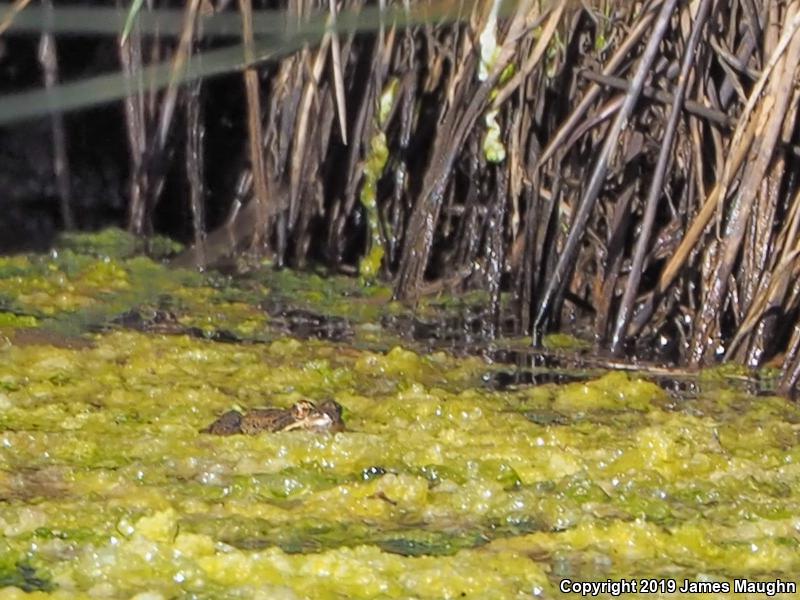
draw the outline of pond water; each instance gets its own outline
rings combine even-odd
[[[606,598],[624,581],[646,596],[730,597],[724,585],[745,593],[739,597],[795,597],[800,569],[800,409],[779,397],[753,397],[717,378],[708,377],[691,398],[675,396],[641,375],[613,372],[563,385],[489,386],[499,367],[477,358],[419,349],[374,324],[397,308],[386,304],[386,290],[358,290],[354,284],[284,273],[257,275],[236,282],[172,270],[138,256],[123,236],[107,234],[50,255],[0,258],[0,596],[7,598],[478,598],[581,597],[577,583],[607,582]],[[198,432],[227,410],[290,406],[302,399],[341,403],[346,430],[335,434],[298,431],[217,437]],[[309,306],[338,317],[320,320]],[[326,340],[302,336],[324,328]],[[274,310],[277,303],[295,302],[295,309]]]

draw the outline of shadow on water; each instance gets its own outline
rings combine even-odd
[[[337,342],[351,339],[354,334],[352,326],[348,319],[334,316],[329,316],[310,310],[289,307],[273,301],[263,302],[262,307],[272,319],[271,325],[283,333],[302,339],[317,339]]]
[[[517,338],[513,345],[507,345],[504,339],[513,339],[514,323],[509,318],[501,323],[500,338],[493,340],[485,324],[490,320],[487,311],[480,306],[471,307],[459,314],[444,314],[437,318],[423,318],[407,315],[382,319],[382,325],[407,340],[418,350],[427,351],[446,350],[458,355],[480,356],[497,367],[484,375],[484,385],[490,389],[502,391],[519,387],[552,384],[558,385],[591,380],[609,371],[622,371],[644,377],[656,383],[672,396],[684,400],[696,397],[704,390],[715,385],[714,381],[700,381],[698,369],[680,368],[667,363],[615,357],[589,346],[573,349],[558,349],[536,348]],[[775,378],[769,373],[736,371],[731,373],[719,375],[717,385],[722,384],[753,396],[774,395],[776,386]]]
[[[383,315],[379,320],[387,341],[369,346],[374,350],[389,350],[392,345],[399,342],[420,353],[445,351],[457,356],[480,356],[492,366],[482,377],[482,386],[497,391],[549,384],[560,385],[588,381],[611,371],[622,371],[644,377],[656,383],[676,399],[685,400],[697,397],[701,392],[717,385],[726,385],[754,397],[775,394],[775,381],[768,373],[736,371],[710,379],[702,379],[698,370],[681,368],[649,361],[625,360],[605,355],[585,344],[579,348],[556,349],[534,348],[521,338],[512,338],[513,323],[510,319],[502,323],[500,332],[503,337],[493,339],[485,324],[488,320],[487,312],[478,306],[471,306],[458,312],[440,305],[423,316],[406,312],[396,315]],[[357,320],[325,313],[324,309],[301,308],[291,301],[276,296],[260,303],[260,307],[269,317],[268,332],[249,337],[221,328],[208,329],[181,324],[179,311],[163,299],[158,306],[137,306],[92,329],[98,331],[120,328],[158,334],[183,335],[224,343],[263,343],[277,336],[287,335],[300,339],[351,343],[359,345]]]

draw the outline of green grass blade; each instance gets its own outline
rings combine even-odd
[[[133,0],[131,7],[128,13],[121,37],[120,44],[124,44],[128,37],[135,21],[140,13],[143,4],[143,0]]]

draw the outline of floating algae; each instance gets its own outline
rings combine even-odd
[[[633,375],[610,373],[592,381],[495,391],[483,385],[489,367],[480,360],[386,346],[384,350],[318,340],[299,340],[268,332],[269,320],[246,296],[187,276],[188,285],[166,289],[178,323],[190,326],[203,313],[209,327],[238,332],[247,343],[221,343],[178,330],[170,335],[102,325],[76,343],[51,345],[46,338],[16,337],[34,323],[0,320],[0,580],[5,598],[131,597],[148,591],[153,598],[470,598],[558,597],[561,580],[644,578],[726,582],[738,578],[791,581],[800,570],[800,409],[776,397],[753,398],[721,386],[690,401],[672,398],[658,386]],[[109,298],[135,282],[135,259],[90,259],[80,255],[79,268],[67,271],[57,257],[0,259],[0,290],[16,312],[62,317],[69,311],[86,311],[102,293]],[[197,432],[223,412],[267,406],[289,407],[303,399],[318,403],[330,398],[342,404],[347,431],[332,434],[298,431],[218,438]],[[51,312],[31,290],[57,284],[63,296]],[[251,281],[252,290],[269,286]]]

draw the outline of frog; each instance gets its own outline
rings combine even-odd
[[[307,431],[319,433],[328,432],[334,433],[344,430],[341,405],[334,400],[326,400],[317,405],[307,400],[302,400],[286,409],[271,407],[254,409],[244,414],[236,410],[229,410],[207,427],[201,430],[201,433],[225,436],[238,434],[255,435],[266,432]]]

